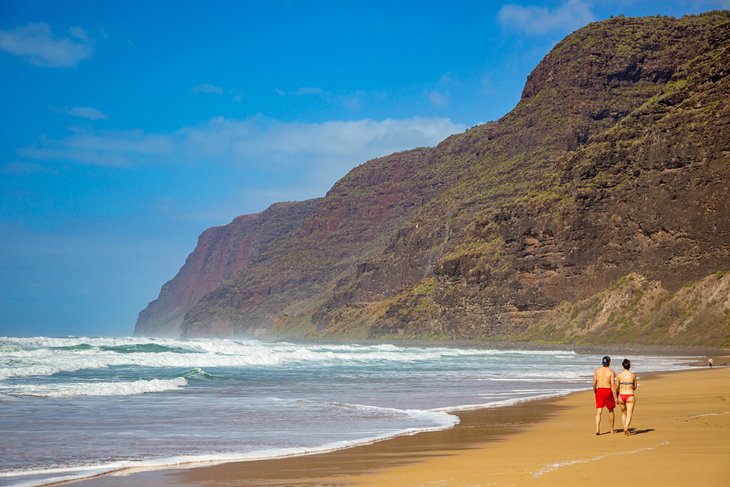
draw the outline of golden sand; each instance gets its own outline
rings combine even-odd
[[[625,480],[632,485],[730,486],[730,369],[715,369],[668,374],[641,382],[637,392],[632,434],[628,438],[621,433],[609,434],[607,413],[603,413],[602,435],[594,436],[594,409],[592,393],[580,393],[572,395],[559,402],[563,409],[548,421],[539,423],[503,442],[485,444],[478,449],[431,459],[425,462],[375,472],[355,479],[358,485],[398,486],[443,485],[461,486],[551,485],[604,485]],[[621,419],[618,413],[616,427],[621,429]]]
[[[557,400],[532,402],[509,407],[461,414],[462,423],[451,430],[405,437],[327,454],[257,462],[242,462],[194,469],[139,473],[124,477],[108,476],[81,483],[95,486],[130,485],[251,486],[255,485],[312,486],[360,485],[365,486],[439,486],[602,485],[625,482],[635,485],[730,486],[730,368],[714,368],[652,376],[640,379],[631,436],[626,437],[620,432],[609,434],[607,413],[603,412],[602,435],[594,435],[595,409],[592,392],[581,392]],[[616,430],[622,429],[620,410],[617,406]]]

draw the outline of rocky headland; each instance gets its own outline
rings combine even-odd
[[[730,346],[730,257],[730,13],[723,11],[685,17],[616,18],[588,25],[562,40],[529,75],[519,104],[503,118],[450,137],[434,148],[420,148],[372,160],[353,169],[322,198],[301,202],[277,203],[260,214],[237,217],[231,224],[206,230],[176,277],[163,286],[159,297],[140,313],[136,335],[479,339],[499,339],[581,343],[628,343]]]

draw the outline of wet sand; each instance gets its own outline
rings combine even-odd
[[[641,377],[631,434],[609,433],[607,413],[603,414],[602,435],[594,436],[594,405],[592,392],[579,392],[563,398],[529,402],[507,407],[459,413],[461,424],[449,430],[408,436],[325,454],[261,461],[241,462],[193,468],[109,475],[75,483],[86,487],[113,486],[418,486],[590,485],[628,480],[634,485],[727,485],[730,478],[730,368],[716,368]],[[621,430],[621,414],[617,407],[615,428]]]

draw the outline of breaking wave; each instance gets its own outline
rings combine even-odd
[[[0,358],[0,380],[16,377],[49,376],[62,372],[73,372],[85,369],[100,369],[119,366],[164,367],[193,369],[200,368],[253,366],[257,367],[296,366],[338,366],[344,363],[353,366],[383,363],[414,363],[453,358],[476,358],[502,354],[569,356],[573,351],[504,351],[439,347],[428,348],[414,347],[400,347],[389,344],[364,346],[342,345],[306,345],[283,342],[267,343],[253,340],[201,339],[184,340],[144,338],[91,338],[85,337],[51,338],[47,337],[25,338],[3,337],[0,341],[3,354]]]
[[[28,384],[12,386],[4,389],[3,394],[14,395],[45,397],[101,396],[123,396],[174,390],[185,386],[189,383],[184,377],[166,380],[160,379],[130,381],[108,382],[38,384]]]

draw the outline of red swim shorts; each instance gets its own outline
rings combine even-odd
[[[606,407],[611,412],[615,407],[615,403],[613,394],[611,388],[598,388],[595,394],[596,404],[596,408],[601,408]]]

